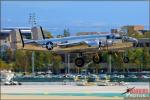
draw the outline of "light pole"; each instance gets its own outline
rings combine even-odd
[[[111,57],[112,59],[111,54],[109,54],[109,73],[111,73],[112,66],[111,59]]]
[[[70,54],[68,52],[68,75],[70,72]]]
[[[36,52],[32,51],[32,75],[35,75],[35,71],[34,73],[35,68],[34,57],[35,53]]]
[[[65,52],[65,74],[67,74],[67,54]]]
[[[35,13],[30,13],[29,16],[29,23],[31,27],[31,28],[37,24],[36,22],[36,18]],[[34,62],[35,58],[34,60],[35,53],[36,52],[32,51],[32,58],[31,56],[32,64],[32,74],[34,77],[35,73],[35,63]]]
[[[70,54],[69,53],[65,53],[65,73],[68,74],[70,73]]]

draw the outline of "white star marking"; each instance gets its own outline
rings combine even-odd
[[[50,43],[47,45],[48,49],[52,48],[52,45]]]

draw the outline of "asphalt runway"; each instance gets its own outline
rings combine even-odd
[[[124,98],[117,95],[120,94],[121,94],[126,91],[127,87],[130,88],[135,87],[137,89],[148,89],[150,88],[149,83],[137,84],[132,83],[132,84],[124,86],[84,86],[66,85],[50,85],[46,84],[44,85],[40,84],[36,85],[32,84],[34,85],[29,84],[23,85],[6,86],[4,85],[1,86],[1,95],[2,99],[19,99],[23,98],[30,99],[41,99],[39,98],[48,99],[63,99],[61,98],[68,99],[74,99],[72,98],[81,99],[91,99],[89,98],[98,99],[122,99]],[[100,96],[93,96],[89,94],[93,94],[96,93],[106,93],[109,94],[114,93],[118,94],[113,96],[114,97]],[[65,96],[61,95],[55,95],[62,93],[80,93],[85,95],[83,96],[84,95],[79,96],[69,95]],[[54,95],[49,95],[51,94],[56,94]],[[16,94],[18,95],[13,95]]]

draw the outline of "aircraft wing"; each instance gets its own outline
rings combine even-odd
[[[82,43],[86,43],[83,41],[70,41],[72,42],[62,43],[58,43],[57,46],[69,46],[80,45]]]
[[[25,45],[26,44],[30,44],[43,45],[44,44],[44,40],[35,40],[27,39],[23,39]]]
[[[83,43],[89,45],[91,45],[91,41],[93,44],[93,40],[80,39],[78,40],[65,40],[65,42],[63,38],[59,39],[53,39],[39,40],[30,40],[28,39],[24,40],[25,45],[26,44],[30,44],[43,45],[47,45],[48,42],[52,42],[54,46],[61,46],[59,47],[63,46],[67,46],[65,47],[70,46],[72,46],[79,45]]]

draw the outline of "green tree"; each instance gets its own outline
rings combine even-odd
[[[70,36],[70,34],[69,29],[64,29],[64,31],[63,36],[66,37]]]
[[[42,51],[35,51],[35,68],[37,71],[42,70],[40,69],[44,66],[43,63],[44,55]]]
[[[143,68],[148,69],[146,68],[150,68],[150,55],[149,48],[148,47],[144,47],[143,50],[142,58]]]
[[[142,63],[143,59],[143,50],[141,48],[137,48],[139,49],[129,50],[128,55],[130,59],[130,63],[134,63],[131,65],[134,66],[138,69],[141,67],[143,62]]]
[[[57,75],[59,73],[61,68],[62,68],[61,64],[62,60],[61,56],[55,53],[53,53],[53,58],[52,59],[53,65],[51,66],[52,68],[52,72],[55,72]]]
[[[4,61],[7,61],[5,62],[10,63],[15,60],[15,55],[14,57],[15,52],[10,49],[7,49],[5,53],[4,51],[4,58],[3,56]]]
[[[1,59],[0,60],[0,70],[6,69],[10,69],[10,65],[6,63],[6,62]]]
[[[43,32],[46,38],[53,38],[52,33],[47,31],[48,30],[43,30]]]
[[[20,71],[28,72],[29,70],[28,69],[30,68],[28,68],[30,65],[29,61],[31,61],[29,59],[31,58],[27,55],[25,50],[17,50],[16,53],[16,58],[15,65],[16,65],[14,69]]]
[[[123,57],[121,52],[116,52],[112,53],[112,63],[114,67],[114,69],[121,70],[121,69],[124,70],[125,69],[123,63]]]
[[[150,30],[146,32],[145,31],[144,36],[145,38],[149,38],[150,40]]]
[[[58,38],[62,38],[64,36],[60,35],[55,36]]]

